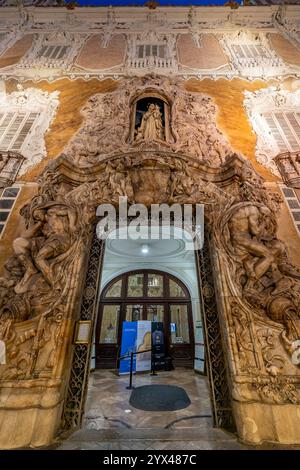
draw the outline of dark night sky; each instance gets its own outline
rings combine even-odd
[[[111,5],[116,6],[143,6],[147,0],[76,0],[78,4],[82,6],[86,5],[105,6]],[[228,0],[159,0],[158,3],[162,6],[168,6],[172,5],[185,6],[196,5],[194,6],[207,5],[223,5]],[[241,3],[241,0],[234,0],[240,3]]]

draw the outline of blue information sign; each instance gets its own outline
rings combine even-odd
[[[123,322],[122,338],[121,347],[121,356],[129,356],[124,359],[120,360],[120,364],[119,373],[121,374],[130,373],[130,360],[131,362],[130,356],[131,352],[136,352],[137,330],[137,322]],[[136,370],[136,355],[134,355],[133,360],[133,372],[137,371]]]

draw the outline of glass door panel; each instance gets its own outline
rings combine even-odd
[[[154,305],[147,305],[147,320],[151,321],[160,322],[164,322],[164,306],[162,305],[152,304]]]
[[[126,305],[125,316],[125,320],[130,322],[132,321],[136,321],[143,320],[143,305],[139,304],[137,305]]]
[[[170,297],[186,297],[186,295],[183,289],[178,283],[171,279],[169,279],[169,285],[170,293]]]
[[[163,297],[163,277],[164,276],[152,273],[148,274],[148,278],[147,295],[150,297]]]
[[[119,279],[119,280],[110,286],[105,295],[106,298],[115,297],[121,297],[122,281],[122,279]]]
[[[127,296],[130,297],[143,297],[143,286],[144,274],[134,274],[129,276],[128,277]]]
[[[188,308],[186,304],[181,305],[177,304],[178,305],[170,304],[170,336],[171,344],[189,344],[190,342],[189,330],[188,315]]]
[[[101,330],[100,334],[99,343],[117,343],[118,328],[118,324],[120,311],[120,305],[104,305],[103,310],[102,317]]]

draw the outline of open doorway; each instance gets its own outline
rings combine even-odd
[[[118,356],[120,351],[123,321],[147,320],[163,322],[164,327],[165,345],[175,367],[185,367],[203,373],[205,368],[204,343],[199,292],[195,256],[195,250],[187,250],[184,240],[173,230],[171,239],[164,239],[163,235],[158,239],[122,239],[122,233],[114,233],[106,240],[102,271],[102,277],[97,319],[94,340],[94,349],[92,369],[106,368],[118,369]]]
[[[102,267],[102,276],[97,318],[94,339],[94,346],[86,405],[82,432],[90,430],[96,430],[105,433],[108,429],[121,430],[129,439],[133,429],[140,429],[147,433],[149,439],[154,439],[158,428],[167,433],[174,429],[213,429],[213,418],[208,379],[205,374],[204,340],[203,336],[195,254],[194,250],[187,250],[183,239],[174,237],[170,239],[119,239],[114,235],[105,241],[105,249]],[[151,376],[150,371],[134,375],[134,385],[137,388],[151,385],[174,386],[184,389],[191,403],[184,408],[174,411],[148,411],[135,408],[131,403],[131,391],[126,388],[128,384],[128,375],[119,375],[118,367],[123,321],[137,321],[139,320],[161,321],[164,325],[164,331],[167,354],[171,356],[174,369],[170,371],[160,370],[156,376]]]
[[[179,366],[190,368],[194,368],[194,339],[192,310],[190,296],[187,287],[177,278],[163,271],[145,270],[129,271],[112,280],[102,291],[95,337],[95,368],[119,368],[118,359],[121,343],[123,322],[132,322],[144,320],[163,323],[164,335],[164,342],[166,346],[166,355],[170,357],[175,368]]]
[[[138,430],[149,426],[149,433],[162,427],[167,429],[179,420],[180,424],[195,430],[208,419],[207,426],[211,429],[215,426],[232,431],[234,427],[226,374],[214,286],[209,245],[206,241],[200,251],[186,250],[185,243],[180,237],[154,240],[143,240],[108,238],[103,244],[95,232],[91,247],[81,309],[81,319],[86,320],[88,311],[95,319],[95,324],[100,326],[95,329],[92,360],[88,360],[89,345],[77,344],[74,352],[68,397],[65,404],[63,416],[64,429],[83,427],[74,439],[84,439],[86,430],[95,429],[105,431],[109,428],[121,425],[128,429],[134,428]],[[127,390],[128,376],[119,376],[116,362],[111,369],[104,368],[102,363],[100,370],[96,368],[96,352],[95,343],[100,340],[101,330],[101,311],[106,303],[105,294],[110,287],[120,289],[113,285],[125,275],[125,281],[120,290],[128,288],[128,276],[142,273],[147,276],[143,278],[142,286],[143,292],[150,287],[148,283],[151,274],[166,276],[162,287],[171,280],[175,280],[179,289],[183,288],[188,294],[182,301],[190,305],[192,326],[189,330],[189,335],[193,332],[191,343],[194,342],[194,359],[191,367],[177,365],[173,371],[161,371],[158,376],[152,378],[149,373],[135,375],[135,387],[153,383],[175,384],[187,390],[191,400],[191,406],[179,411],[163,412],[164,423],[160,420],[162,412],[146,412],[130,408],[129,404],[131,391]],[[104,347],[101,354],[103,363],[106,355],[109,363],[112,358],[111,351]],[[147,314],[146,301],[140,310],[143,316]],[[128,299],[121,294],[117,301],[124,300],[125,306]],[[167,303],[174,300],[173,294],[164,299]],[[108,319],[108,327],[113,331],[113,322]],[[90,294],[99,291],[99,298]],[[172,328],[166,315],[167,327]],[[206,349],[204,358],[204,335]],[[103,276],[99,283],[100,271]],[[192,384],[188,391],[188,383]],[[134,298],[133,304],[138,304]]]

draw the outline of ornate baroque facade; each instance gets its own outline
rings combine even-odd
[[[95,322],[98,283],[103,247],[94,238],[97,206],[101,203],[118,204],[119,196],[127,196],[129,203],[202,203],[205,207],[207,247],[210,254],[210,271],[205,270],[204,253],[198,253],[207,329],[213,320],[218,322],[223,353],[227,399],[240,438],[249,443],[275,442],[300,443],[299,419],[300,393],[300,201],[300,6],[245,6],[234,10],[229,7],[85,8],[8,6],[1,7],[0,28],[0,201],[13,201],[2,205],[0,211],[0,448],[50,445],[59,429],[79,426],[82,414],[89,366],[90,345],[74,345],[74,330],[79,319]],[[219,402],[215,401],[216,425],[229,427]],[[141,120],[136,122],[140,103],[147,98],[152,100]],[[218,390],[218,370],[212,368],[210,388]],[[207,341],[208,356],[213,358],[214,344]]]

